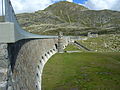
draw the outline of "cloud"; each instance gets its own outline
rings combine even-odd
[[[30,12],[33,12],[38,10],[42,10],[49,6],[50,5],[56,2],[61,1],[67,1],[65,0],[11,0],[12,3],[16,13]],[[72,0],[66,0],[72,2],[74,1]]]
[[[30,12],[33,12],[38,10],[42,10],[49,6],[50,5],[56,2],[61,1],[66,1],[64,0],[11,0],[13,7],[16,13]],[[0,0],[0,16],[1,14],[1,9],[2,11],[1,6],[1,1],[3,0]],[[69,0],[67,1],[71,1],[73,0]]]
[[[120,11],[120,4],[119,6],[120,0],[89,0],[87,1],[86,1],[84,5],[89,8],[94,10],[98,10],[107,9],[116,10]]]
[[[55,1],[60,1],[58,0],[11,0],[11,1],[16,12],[16,13],[29,12],[33,12],[38,10],[42,10],[51,4]]]
[[[65,1],[73,2],[73,0],[67,0]]]
[[[73,0],[11,0],[13,6],[16,13],[32,12],[39,10],[43,10],[44,9],[50,5],[56,2],[61,1],[66,1],[73,2]],[[116,10],[120,11],[120,6],[119,4],[120,0],[87,0],[83,5],[91,9],[96,10],[107,9]],[[1,1],[3,0],[0,0],[0,16],[2,11],[1,8]]]

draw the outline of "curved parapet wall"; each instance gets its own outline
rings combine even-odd
[[[49,59],[49,58],[57,52],[58,39],[29,39],[25,40],[21,40],[13,44],[9,44],[9,57],[11,61],[11,65],[13,73],[12,77],[12,81],[13,89],[16,90],[41,90],[41,77],[43,68],[45,64]],[[68,38],[65,38],[64,41],[64,46],[66,46],[68,42],[67,43]]]

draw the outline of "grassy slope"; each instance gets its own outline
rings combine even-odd
[[[43,80],[42,85],[43,90],[80,90],[118,90],[120,87],[120,56],[119,58],[120,53],[91,53],[86,52],[82,53],[72,53],[68,54],[68,53],[61,54],[57,54],[55,55],[49,60],[44,69],[43,76]]]
[[[78,51],[85,52],[86,50],[82,48],[78,48],[77,46],[73,44],[69,44],[65,49],[64,51]]]
[[[119,51],[120,47],[119,39],[119,35],[105,35],[101,36],[100,36],[97,38],[91,38],[86,41],[85,41],[81,43],[93,49],[97,49],[99,52],[87,52],[75,53],[71,53],[57,54],[52,57],[48,62],[45,67],[43,72],[43,76],[42,89],[45,90],[119,90],[120,86],[120,59],[119,55],[120,55]],[[78,50],[73,45],[69,45],[66,49],[67,50]],[[118,52],[113,52],[114,51],[110,50],[111,52],[108,52],[110,47],[111,48]],[[107,44],[109,48],[106,48],[104,46],[104,42],[107,43]],[[97,43],[98,44],[94,45],[93,44]],[[100,52],[102,51],[102,53],[100,53]],[[107,52],[105,52],[106,50]],[[92,44],[91,43],[92,41]]]
[[[73,51],[80,50],[78,47],[72,44],[69,44],[65,49],[65,51]]]
[[[78,13],[76,12],[83,10],[81,11],[87,10],[89,9],[85,7],[77,4],[65,1],[61,1],[61,2],[56,3],[52,5],[51,5],[45,9],[45,11],[49,11],[53,13],[54,15],[58,16],[63,20],[66,22],[71,23],[76,20],[73,19],[73,17],[71,17],[71,15],[74,11],[74,13]]]
[[[120,52],[120,35],[118,34],[114,35],[103,35],[96,38],[88,38],[88,40],[83,41],[79,41],[79,42],[89,48],[94,49],[92,50],[97,50],[99,52]]]
[[[59,32],[57,31],[61,31],[64,32],[64,35],[84,35],[82,34],[86,35],[88,31],[101,34],[110,33],[116,33],[114,32],[120,33],[120,12],[108,10],[103,10],[97,11],[93,10],[89,10],[83,6],[73,3],[65,1],[57,3],[51,5],[47,8],[46,9],[41,11],[42,10],[37,11],[34,13],[28,13],[18,14],[17,16],[20,23],[22,27],[30,32],[38,34],[57,35],[55,34]]]

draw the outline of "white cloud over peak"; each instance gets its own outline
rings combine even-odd
[[[73,2],[73,0],[67,0],[65,1]]]
[[[107,9],[116,10],[120,11],[120,0],[90,0],[86,1],[84,5],[89,8],[94,10],[98,10]]]
[[[23,0],[25,1],[21,0],[11,0],[11,1],[16,12],[16,13],[27,12],[33,12],[38,10],[42,10],[48,6],[54,2],[52,1],[56,1],[54,0]],[[55,0],[58,1],[60,0]]]
[[[12,6],[13,6],[16,13],[30,12],[33,12],[39,10],[43,10],[44,9],[55,2],[61,1],[65,1],[63,0],[9,0],[12,2]],[[3,0],[0,0],[0,16],[1,14],[1,1]],[[69,0],[67,1],[71,1],[73,0]]]
[[[31,12],[37,11],[38,10],[42,10],[49,6],[50,5],[56,2],[61,1],[66,1],[73,2],[73,0],[11,0],[13,6],[16,13]],[[116,10],[120,11],[120,3],[119,5],[120,1],[120,0],[87,0],[83,5],[91,9],[96,10],[107,9]],[[2,11],[1,6],[1,1],[3,0],[0,0],[0,16]]]

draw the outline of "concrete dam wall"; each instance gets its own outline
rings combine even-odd
[[[11,62],[13,73],[13,85],[15,90],[35,90],[39,89],[41,85],[40,86],[41,82],[41,79],[42,69],[47,60],[48,56],[49,57],[48,55],[52,55],[51,56],[57,52],[56,46],[54,45],[57,45],[57,41],[54,39],[51,40],[47,39],[40,39],[36,40],[26,40],[20,41],[14,44],[13,47],[11,44],[10,47],[11,48],[10,52],[13,53],[11,57]]]
[[[24,40],[21,40],[16,42],[12,44],[0,44],[4,46],[4,49],[2,50],[7,50],[3,52],[4,56],[4,59],[0,59],[1,60],[3,60],[6,66],[3,70],[4,70],[4,73],[7,73],[5,77],[5,75],[2,76],[6,78],[5,80],[1,80],[0,82],[2,82],[1,86],[2,88],[0,90],[41,90],[41,78],[43,69],[45,64],[49,59],[51,56],[55,54],[58,50],[58,39],[28,39]],[[69,40],[67,39],[69,38],[64,38],[63,41],[63,47],[64,49],[67,45]],[[3,64],[1,63],[0,63],[1,66]],[[7,52],[8,50],[8,54]]]

